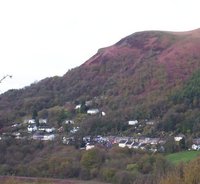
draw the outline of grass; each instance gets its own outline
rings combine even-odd
[[[181,162],[189,162],[189,161],[194,159],[200,155],[200,151],[184,151],[182,152],[181,152],[170,154],[166,156],[167,159],[174,164],[177,164]]]
[[[37,179],[33,181],[29,180],[31,181],[27,180],[24,180],[26,181],[18,179],[17,179],[13,177],[10,177],[4,180],[0,180],[0,183],[9,184],[54,184],[52,182],[43,180],[41,179]]]
[[[92,180],[88,181],[77,180],[71,179],[67,180],[69,179],[64,180],[60,179],[46,178],[42,178],[26,177],[9,176],[2,177],[4,176],[0,177],[0,183],[3,184],[107,184],[109,183],[104,183]]]

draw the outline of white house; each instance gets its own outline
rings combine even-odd
[[[29,119],[28,122],[28,124],[35,124],[36,123],[35,119]]]
[[[39,127],[38,129],[39,131],[43,131],[49,133],[51,133],[55,131],[55,128],[51,127],[53,128],[45,127]]]
[[[42,140],[47,141],[51,141],[55,139],[55,135],[53,134],[49,134],[51,135],[44,135]]]
[[[156,123],[153,121],[148,121],[147,120],[146,125],[154,125]]]
[[[20,139],[21,137],[20,138],[21,134],[22,133],[16,132],[15,132],[11,135],[15,136],[15,139]]]
[[[37,130],[37,126],[35,125],[29,125],[27,129],[29,133],[30,132],[33,132]]]
[[[128,140],[121,140],[118,145],[118,146],[122,148],[126,147],[126,142],[127,144]]]
[[[180,134],[176,136],[175,135],[174,139],[177,143],[178,142],[184,138],[185,136],[182,134]]]
[[[91,144],[92,143],[87,143],[86,146],[86,150],[89,150],[95,148],[95,145]]]
[[[32,139],[37,140],[42,140],[43,139],[43,135],[37,134],[33,134]]]
[[[139,143],[135,142],[134,143],[132,146],[132,148],[137,149],[139,149]]]
[[[127,147],[131,149],[132,147],[133,149],[134,141],[128,141],[126,144]]]
[[[77,110],[81,108],[81,104],[77,105],[76,104],[75,110]]]
[[[86,101],[85,104],[87,107],[92,106],[93,102],[92,100],[88,100],[90,101]]]
[[[31,137],[35,140],[40,140],[47,141],[51,141],[55,139],[55,135],[53,134],[45,135],[35,134]]]
[[[138,120],[130,120],[129,122],[128,120],[128,125],[134,125],[138,124]]]
[[[39,124],[47,124],[47,119],[39,119]]]
[[[72,120],[65,120],[64,123],[67,124],[74,124],[74,121]]]
[[[19,123],[15,123],[10,127],[18,127],[22,125]]]
[[[72,131],[71,129],[70,132],[71,133],[76,133],[79,129],[81,127],[73,127]]]
[[[160,139],[161,138],[150,138],[149,143],[152,145],[157,145],[159,143]]]
[[[87,114],[94,115],[99,113],[99,109],[89,109],[87,112]]]

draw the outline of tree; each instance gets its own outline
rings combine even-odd
[[[36,119],[38,115],[37,111],[38,110],[34,109],[32,115],[32,119]]]
[[[12,78],[12,75],[5,75],[4,77],[0,79],[0,83],[3,83],[1,82],[7,78],[7,77]]]
[[[94,168],[99,168],[104,161],[105,158],[103,157],[105,157],[103,152],[101,150],[94,148],[96,149],[89,150],[85,152],[84,153],[81,159],[81,165],[85,168],[90,170]]]
[[[176,151],[176,145],[175,141],[173,137],[170,137],[166,142],[164,146],[166,152],[168,153],[172,153]]]

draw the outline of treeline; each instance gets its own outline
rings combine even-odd
[[[11,141],[0,141],[0,175],[11,175],[33,177],[70,178],[77,178],[84,180],[96,179],[100,181],[122,184],[133,184],[156,184],[161,177],[166,175],[167,171],[171,169],[172,165],[161,155],[157,154],[146,153],[142,151],[128,149],[123,149],[118,147],[114,147],[108,150],[104,148],[97,148],[89,150],[88,151],[76,149],[70,146],[60,145],[56,142],[47,144],[43,142],[31,141],[19,141],[13,140]]]
[[[139,150],[124,148],[120,148],[117,146],[110,149],[106,149],[100,146],[87,151],[85,150],[76,149],[75,147],[63,145],[58,142],[49,142],[47,143],[38,141],[9,139],[0,141],[0,175],[11,175],[31,177],[60,178],[64,179],[73,178],[84,180],[93,180],[93,179],[105,182],[120,184],[195,184],[200,183],[199,170],[200,172],[200,157],[188,163],[181,163],[178,165],[174,165],[165,158],[164,154],[146,152]]]
[[[184,164],[180,164],[174,168],[165,176],[161,179],[160,184],[196,184],[200,183],[200,177],[199,173],[200,169],[200,158],[198,158],[188,163]]]

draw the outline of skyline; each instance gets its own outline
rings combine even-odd
[[[96,53],[98,49],[112,45],[121,39],[135,32],[150,30],[173,31],[188,31],[200,28],[198,18],[200,15],[198,8],[200,3],[195,0],[175,0],[171,2],[167,1],[152,0],[151,2],[131,0],[118,1],[110,0],[109,1],[103,0],[99,1],[87,0],[83,1],[79,0],[75,0],[72,2],[49,0],[36,0],[32,1],[22,0],[8,0],[6,1],[0,1],[0,60],[2,64],[0,68],[0,79],[7,75],[12,75],[13,79],[7,79],[1,83],[0,89],[0,93],[13,88],[22,88],[36,81],[42,80],[47,77],[64,75],[67,71],[82,64]]]

